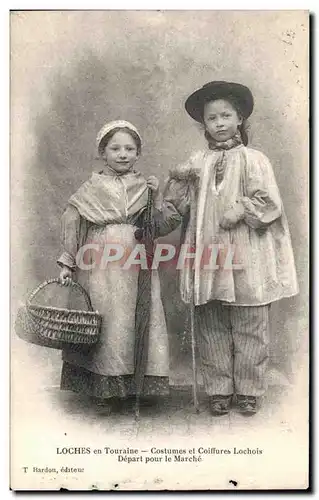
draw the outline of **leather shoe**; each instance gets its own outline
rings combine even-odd
[[[212,395],[214,396],[210,396],[210,411],[213,416],[219,416],[226,415],[229,413],[231,401],[232,399],[232,395]]]
[[[236,407],[239,412],[245,415],[250,416],[254,415],[257,411],[257,399],[255,396],[241,395],[237,395],[236,398]]]

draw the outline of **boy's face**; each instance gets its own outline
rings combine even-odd
[[[230,102],[222,99],[211,101],[206,103],[204,107],[204,123],[207,131],[215,141],[219,142],[226,141],[231,138],[236,134],[239,125],[241,125],[242,121],[237,112]]]
[[[108,166],[118,173],[121,174],[128,172],[133,166],[137,160],[138,157],[137,146],[134,140],[130,134],[124,131],[117,131],[114,135],[109,141],[106,146],[102,158],[104,159]]]

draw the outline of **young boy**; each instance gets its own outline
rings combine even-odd
[[[206,391],[210,398],[211,413],[216,416],[228,414],[234,393],[236,394],[237,410],[246,415],[254,415],[257,410],[257,398],[266,392],[266,374],[268,362],[269,330],[269,311],[271,302],[297,294],[298,288],[293,254],[288,227],[280,195],[269,160],[263,153],[247,147],[248,140],[245,124],[253,109],[253,96],[247,87],[237,83],[213,81],[207,84],[192,94],[185,103],[186,110],[191,117],[204,126],[208,149],[194,153],[187,163],[171,170],[164,198],[160,236],[164,235],[176,228],[183,219],[186,230],[184,242],[190,252],[195,248],[193,269],[186,265],[182,267],[180,284],[182,299],[195,304],[195,323]],[[218,251],[215,265],[200,261],[203,249],[204,253]],[[236,266],[226,265],[225,254],[234,251]]]

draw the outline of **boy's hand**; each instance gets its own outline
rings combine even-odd
[[[240,202],[236,202],[233,206],[225,212],[220,222],[220,226],[224,229],[230,229],[234,228],[239,221],[243,219],[245,211],[243,204]]]

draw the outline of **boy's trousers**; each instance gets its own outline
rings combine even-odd
[[[268,363],[269,331],[269,305],[261,306],[229,306],[217,301],[212,301],[207,304],[195,307],[195,319],[196,335],[201,359],[202,371],[206,393],[210,395],[227,395],[235,393],[245,395],[260,396],[266,391],[266,372]]]

